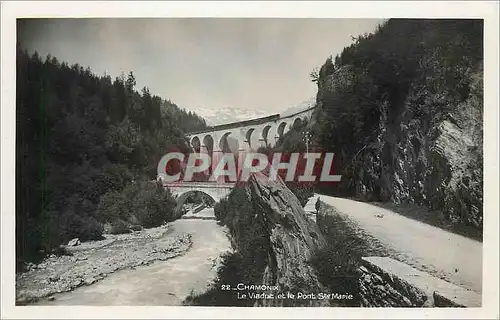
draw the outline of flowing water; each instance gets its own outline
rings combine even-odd
[[[105,306],[122,305],[175,306],[182,305],[182,301],[192,293],[198,294],[203,292],[216,276],[217,268],[216,262],[218,257],[225,252],[231,250],[230,242],[225,228],[218,225],[215,220],[189,219],[176,220],[171,225],[175,232],[192,234],[193,245],[184,255],[165,261],[156,262],[146,266],[142,266],[135,269],[121,270],[92,285],[80,287],[73,291],[54,295],[55,300],[49,301],[45,299],[39,301],[37,305],[96,305]]]

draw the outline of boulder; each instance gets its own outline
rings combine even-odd
[[[134,225],[130,225],[129,229],[133,231],[141,231],[143,229],[141,225],[137,225],[138,224]]]
[[[37,266],[35,264],[31,263],[27,263],[25,267],[26,270],[28,271],[36,269]]]
[[[251,176],[246,186],[255,213],[263,219],[270,246],[268,253],[268,257],[261,284],[271,286],[277,286],[278,290],[283,293],[290,292],[296,295],[300,292],[304,294],[315,294],[326,291],[318,279],[314,269],[308,263],[314,251],[320,247],[325,246],[326,242],[317,226],[307,216],[297,197],[290,191],[279,177],[276,181],[271,181],[262,173]],[[256,302],[255,306],[328,306],[329,302],[325,300],[311,300],[313,299],[287,301],[286,299],[263,299]],[[270,290],[265,292],[276,295],[278,291]]]
[[[57,275],[52,275],[48,277],[48,281],[50,282],[54,282],[59,281],[60,277]]]
[[[72,281],[71,285],[72,287],[76,287],[80,286],[83,282],[82,279],[76,279]]]
[[[81,244],[81,240],[80,242],[79,238],[75,238],[73,239],[68,242],[68,246],[71,247],[77,246]]]

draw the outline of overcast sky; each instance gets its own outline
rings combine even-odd
[[[272,113],[278,113],[316,95],[317,87],[310,81],[309,74],[315,67],[321,66],[329,55],[338,53],[351,42],[351,37],[367,32],[373,32],[380,20],[354,19],[237,19],[223,18],[205,19],[199,18],[179,19],[175,18],[155,19],[43,19],[25,20],[19,24],[18,34],[21,45],[31,51],[35,49],[43,56],[50,53],[61,61],[89,66],[96,73],[101,75],[105,72],[116,78],[121,72],[133,71],[136,76],[138,88],[148,86],[152,93],[171,100],[181,107],[190,110],[234,107],[240,109],[259,110]]]

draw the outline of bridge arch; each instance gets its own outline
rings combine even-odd
[[[200,190],[187,190],[177,196],[176,199],[177,205],[180,206],[184,205],[190,198],[195,196],[198,194],[202,194],[202,197],[206,197],[210,199],[211,200],[202,200],[200,201],[207,203],[205,204],[212,205],[214,204],[218,201],[214,198],[218,197],[214,195],[209,194],[211,193],[206,191]]]
[[[182,216],[187,213],[184,206],[189,198],[194,195],[198,194],[202,194],[210,199],[212,204],[215,204],[217,201],[212,194],[203,190],[198,190],[189,189],[180,191],[175,195],[174,195],[176,202],[176,206],[174,209],[174,215],[176,219],[181,217]]]
[[[284,121],[280,123],[277,128],[277,136],[278,138],[282,138],[286,132],[287,131],[286,129],[287,125],[288,125],[286,121]]]
[[[303,121],[306,123],[309,123],[310,121],[310,117],[308,117],[307,115],[303,117]]]
[[[266,147],[267,146],[270,144],[269,137],[270,132],[272,127],[271,125],[266,125],[262,130],[261,137]]]
[[[178,200],[180,196],[191,191],[198,191],[206,194],[217,202],[228,195],[234,187],[236,183],[223,183],[223,184],[211,182],[184,182],[180,183],[170,183],[164,184],[164,188],[168,188],[174,198]]]
[[[233,133],[231,132],[225,132],[220,138],[218,142],[219,149],[223,151],[227,151],[228,150],[225,150],[229,148],[228,143],[228,137]]]
[[[294,119],[292,125],[293,129],[294,128],[298,126],[302,126],[303,124],[303,119],[300,117],[298,117]]]
[[[255,132],[255,128],[249,128],[246,133],[245,136],[246,142],[247,142],[250,149],[254,147],[255,147],[252,143],[253,133]]]
[[[212,135],[210,134],[208,134],[204,136],[203,140],[203,144],[206,148],[209,153],[213,151],[214,147],[214,139]]]
[[[195,152],[200,152],[201,144],[200,140],[198,136],[193,136],[190,142],[191,147],[193,148]]]

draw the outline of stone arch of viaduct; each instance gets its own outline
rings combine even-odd
[[[205,153],[220,152],[224,152],[230,138],[237,142],[238,150],[243,152],[256,151],[261,147],[274,147],[279,138],[283,136],[298,122],[306,121],[310,122],[313,110],[316,108],[312,107],[297,113],[281,118],[279,114],[261,118],[210,127],[204,130],[187,134],[191,146],[195,151]]]

